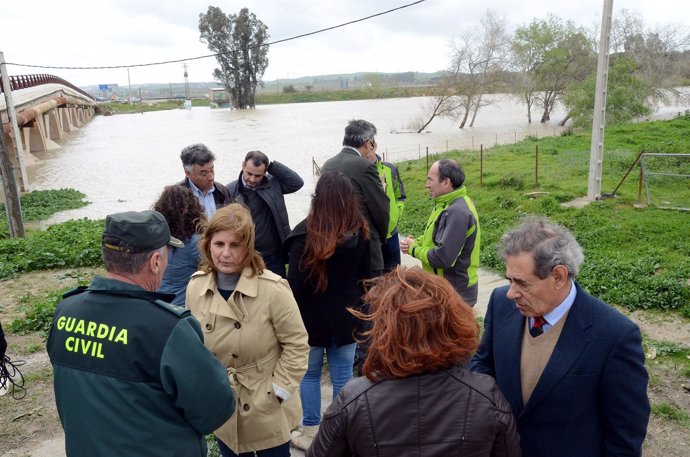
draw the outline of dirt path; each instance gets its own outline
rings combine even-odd
[[[0,457],[64,457],[64,438],[55,407],[52,384],[52,370],[45,349],[45,338],[37,333],[22,335],[8,333],[8,355],[13,359],[22,359],[27,362],[22,368],[27,383],[27,396],[21,400],[14,400],[8,395],[0,398]],[[0,318],[6,331],[13,320],[23,316],[23,307],[33,297],[42,297],[61,288],[74,286],[78,277],[89,277],[99,271],[92,269],[71,269],[29,273],[8,281],[0,281]],[[681,365],[667,358],[655,357],[654,351],[648,351],[647,366],[650,372],[649,396],[652,404],[666,403],[686,413],[690,414],[690,380]],[[644,457],[687,457],[690,453],[690,428],[670,420],[652,416],[644,449]],[[676,314],[640,311],[629,314],[640,326],[644,334],[654,340],[690,346],[690,324]],[[487,301],[490,289],[502,284],[502,278],[485,272],[483,284],[485,290],[480,290],[481,299],[477,311],[477,315],[483,315],[482,305]]]

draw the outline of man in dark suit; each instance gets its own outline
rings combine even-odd
[[[603,302],[587,294],[574,280],[584,257],[581,248],[568,229],[533,216],[503,236],[500,252],[506,263],[506,276],[511,285],[495,289],[492,294],[484,322],[485,330],[479,349],[471,364],[473,370],[492,375],[510,403],[516,417],[523,455],[530,457],[569,457],[640,456],[650,412],[647,390],[648,376],[645,368],[639,328],[627,318]]]
[[[375,139],[377,131],[373,124],[365,120],[351,120],[346,127],[343,142],[343,148],[340,153],[326,161],[322,167],[322,171],[338,171],[348,176],[359,196],[362,212],[369,224],[370,233],[371,269],[373,276],[382,275],[384,266],[381,243],[386,240],[389,220],[389,200],[385,192],[375,164],[365,157],[375,154],[377,146]]]

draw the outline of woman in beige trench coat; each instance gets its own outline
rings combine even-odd
[[[247,208],[239,204],[232,204],[218,210],[210,220],[200,243],[202,254],[201,270],[193,275],[187,290],[186,302],[192,313],[200,322],[206,346],[226,367],[237,398],[237,411],[215,434],[223,457],[227,457],[256,452],[259,457],[289,456],[290,431],[300,423],[302,413],[298,388],[307,367],[309,349],[307,333],[301,319],[299,310],[287,282],[275,274],[265,269],[260,255],[254,248],[254,226]],[[203,390],[203,379],[199,379],[199,385]]]

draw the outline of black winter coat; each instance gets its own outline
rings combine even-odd
[[[303,187],[304,182],[298,174],[286,166],[273,160],[266,169],[267,174],[256,189],[257,194],[264,200],[269,207],[277,228],[279,234],[282,242],[289,235],[290,231],[288,212],[285,204],[284,195],[296,192]],[[247,204],[240,190],[242,183],[242,172],[240,172],[238,179],[227,184],[227,189],[230,197],[234,202]]]
[[[315,292],[315,285],[308,276],[308,272],[300,269],[299,264],[304,252],[307,231],[305,219],[298,224],[284,243],[283,252],[289,254],[289,266],[287,278],[299,307],[303,321],[309,335],[309,345],[313,347],[330,347],[334,339],[337,347],[355,342],[354,336],[355,330],[361,330],[359,321],[346,309],[349,307],[360,308],[362,304],[361,297],[364,291],[362,281],[371,277],[370,260],[370,242],[360,234],[349,234],[333,255],[327,262],[327,272],[328,284],[325,291]]]
[[[474,457],[521,457],[521,452],[515,422],[510,406],[490,376],[474,373],[461,365],[438,373],[418,375],[402,379],[385,379],[375,383],[363,377],[353,379],[344,386],[337,398],[326,411],[317,436],[306,453],[306,457],[407,457],[442,457],[451,456]]]

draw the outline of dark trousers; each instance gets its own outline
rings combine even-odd
[[[396,232],[382,244],[382,250],[384,265],[384,271],[388,272],[394,269],[401,264],[401,253],[398,233]]]
[[[256,456],[261,457],[290,457],[290,442],[287,442],[281,445],[275,447],[257,451],[246,452],[238,454],[236,454],[220,440],[216,438],[217,443],[222,457],[252,457]]]

